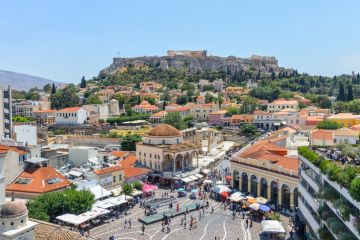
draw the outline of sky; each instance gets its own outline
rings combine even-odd
[[[83,75],[88,79],[98,75],[100,70],[111,64],[113,56],[130,57],[150,55],[165,55],[168,49],[180,50],[185,49],[193,50],[206,49],[210,55],[248,57],[254,54],[278,57],[280,66],[289,67],[311,74],[331,76],[344,73],[360,72],[360,1],[356,0],[291,0],[262,1],[218,0],[98,0],[60,0],[56,1],[40,0],[25,1],[15,0],[0,0],[0,69],[24,73],[47,78],[58,81],[78,83]]]

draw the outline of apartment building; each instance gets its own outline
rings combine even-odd
[[[331,157],[332,148],[321,149],[321,148],[312,150],[306,147],[301,147],[299,150],[299,181],[298,188],[299,194],[298,201],[299,215],[305,224],[304,233],[306,239],[360,239],[360,229],[358,220],[360,216],[360,199],[355,199],[350,192],[348,187],[343,183],[340,185],[338,178],[333,176],[329,177],[330,173],[325,169],[325,160],[333,167],[341,171],[345,171],[345,165],[342,165],[340,161],[337,161]],[[346,168],[359,172],[358,166],[348,164]],[[349,181],[357,181],[357,177],[350,177]],[[319,169],[321,165],[323,170]],[[346,177],[347,173],[343,175]]]
[[[10,86],[6,89],[4,89],[0,87],[0,136],[1,138],[5,137],[10,138],[12,135],[12,94],[12,90]]]

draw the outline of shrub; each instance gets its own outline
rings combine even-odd
[[[124,183],[122,187],[123,193],[123,194],[127,195],[131,195],[133,193],[133,189],[134,190],[132,185],[127,183]]]
[[[143,186],[143,185],[140,181],[136,181],[132,183],[133,188],[137,189],[138,190],[142,190]]]
[[[322,129],[330,129],[335,130],[340,128],[343,127],[343,124],[337,123],[339,122],[328,120],[324,120],[326,121],[320,122],[321,123],[317,124],[317,128]]]
[[[358,201],[360,201],[360,177],[357,177],[353,179],[350,185],[350,187],[349,191],[351,196]]]
[[[312,151],[307,147],[303,146],[298,148],[298,152],[304,157],[307,159],[316,166],[320,166],[319,165],[322,159],[320,156],[313,151]]]
[[[324,227],[323,227],[319,229],[318,232],[318,233],[320,237],[320,239],[324,240],[328,240],[333,239],[331,234],[328,229],[327,229]]]
[[[350,232],[340,232],[338,236],[338,240],[353,240],[357,238]]]
[[[329,187],[324,187],[321,192],[321,195],[323,198],[332,202],[336,200],[337,198],[337,193],[333,188]]]
[[[350,215],[351,209],[348,205],[344,204],[341,204],[339,208],[340,214],[342,218],[346,221],[349,221],[350,219]]]
[[[340,221],[338,220],[334,221],[336,220],[333,221],[329,223],[331,224],[328,225],[332,232],[336,234],[339,234],[344,228],[344,224]]]

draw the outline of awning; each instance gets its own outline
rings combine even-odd
[[[65,223],[71,224],[77,226],[88,221],[92,219],[91,217],[87,216],[79,216],[72,214],[66,214],[56,217],[56,219]]]
[[[206,181],[205,179],[203,183],[207,184],[211,184],[212,182],[212,180],[207,179]]]
[[[207,175],[209,173],[210,173],[211,170],[207,169],[203,169],[201,172]]]
[[[83,173],[78,171],[72,170],[67,174],[77,177],[81,177],[83,174]]]
[[[198,174],[194,175],[200,179],[202,179],[204,176],[200,174]]]
[[[139,196],[143,194],[143,192],[139,190],[134,190],[132,194],[130,195],[135,196]]]
[[[194,175],[188,177],[193,180],[198,180],[199,178]]]
[[[180,180],[186,183],[191,182],[194,180],[189,177],[184,177],[186,178],[184,178]]]
[[[231,188],[230,190],[228,187],[221,185],[220,185],[213,187],[212,190],[217,193],[227,192],[231,192]]]
[[[93,185],[89,187],[78,188],[79,190],[86,189],[84,190],[89,190],[95,196],[95,200],[101,199],[102,198],[107,197],[111,195],[111,192],[110,192],[101,186],[99,185]]]
[[[286,232],[281,222],[280,222],[276,220],[265,220],[261,222],[261,224],[263,232],[274,233],[286,233]]]
[[[104,201],[99,201],[97,202],[92,206],[104,209],[108,209],[114,207],[116,207],[116,205],[110,202]]]

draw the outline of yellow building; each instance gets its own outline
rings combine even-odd
[[[243,87],[234,87],[228,86],[230,87],[225,88],[225,93],[228,95],[236,96],[246,94],[248,93],[248,89],[247,89]]]
[[[115,165],[117,166],[108,167],[97,170],[94,171],[95,174],[98,182],[100,185],[108,189],[114,188],[119,186],[123,184],[124,178],[124,168],[119,165]]]
[[[260,196],[268,199],[271,205],[293,210],[297,207],[298,191],[298,159],[287,156],[287,149],[269,141],[271,140],[260,140],[255,144],[245,149],[241,150],[232,157],[230,161],[233,181],[232,184],[233,188],[252,195],[256,198]]]
[[[343,127],[348,127],[348,128],[354,125],[360,124],[360,115],[354,115],[351,113],[341,113],[327,117],[327,121],[328,120],[334,121],[343,125]]]

